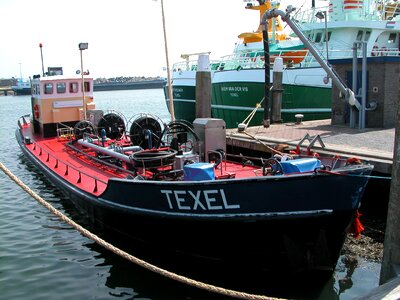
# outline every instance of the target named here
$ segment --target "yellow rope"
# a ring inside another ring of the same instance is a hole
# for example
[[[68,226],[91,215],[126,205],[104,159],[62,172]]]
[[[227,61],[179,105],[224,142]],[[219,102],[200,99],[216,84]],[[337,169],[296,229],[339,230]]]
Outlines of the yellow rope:
[[[255,140],[268,149],[271,153],[278,154],[282,156],[285,154],[281,152],[268,145],[259,139],[257,137],[250,134],[244,131],[245,132],[241,132],[243,133]]]
[[[265,95],[260,102],[255,104],[257,105],[255,107],[250,113],[243,121],[242,123],[246,125],[246,127],[248,126],[258,109],[262,106],[261,105],[265,99]],[[273,90],[273,86],[271,86],[269,91],[271,91]]]
[[[247,127],[248,125],[251,121],[257,111],[261,106],[262,103],[264,99],[264,97],[260,103],[256,103],[256,106],[255,107],[249,115],[244,119],[242,123],[244,123]]]
[[[140,266],[156,273],[185,284],[208,291],[216,293],[241,299],[274,300],[278,298],[273,298],[262,295],[257,295],[226,289],[194,280],[160,268],[135,257],[105,241],[81,226],[63,214],[42,198],[27,186],[0,162],[0,166],[1,170],[26,192],[34,198],[38,202],[63,221],[70,225],[82,234],[105,248],[122,257]]]

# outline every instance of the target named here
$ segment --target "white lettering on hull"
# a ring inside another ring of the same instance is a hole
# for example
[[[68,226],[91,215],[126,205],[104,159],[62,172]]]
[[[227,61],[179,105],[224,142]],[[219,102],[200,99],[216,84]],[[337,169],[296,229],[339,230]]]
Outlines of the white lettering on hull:
[[[236,209],[240,209],[240,204],[229,204],[226,198],[225,193],[223,189],[217,190],[199,190],[195,191],[177,190],[161,190],[161,193],[164,195],[170,209],[187,210],[215,210]]]

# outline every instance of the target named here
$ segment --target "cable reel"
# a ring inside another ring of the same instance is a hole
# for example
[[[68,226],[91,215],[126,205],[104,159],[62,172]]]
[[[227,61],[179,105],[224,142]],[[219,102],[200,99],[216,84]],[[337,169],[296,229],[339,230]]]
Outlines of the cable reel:
[[[199,138],[193,129],[193,124],[185,120],[175,120],[168,123],[163,132],[161,137],[163,141],[165,138],[169,143],[172,149],[174,149],[180,152],[184,151],[185,152],[192,150],[194,143],[199,143]]]
[[[94,128],[93,124],[89,121],[85,120],[82,120],[75,124],[73,131],[74,135],[76,140],[82,139],[85,134],[94,134]]]
[[[103,129],[105,130],[106,134],[107,137],[111,139],[119,139],[124,135],[126,128],[124,119],[126,119],[120,114],[115,112],[111,112],[104,115],[99,121],[97,126],[99,132]]]
[[[131,119],[134,119],[130,127],[129,134],[132,144],[142,147],[144,149],[151,149],[159,146],[162,133],[162,121],[158,117],[151,114],[140,114],[137,116],[135,116]]]

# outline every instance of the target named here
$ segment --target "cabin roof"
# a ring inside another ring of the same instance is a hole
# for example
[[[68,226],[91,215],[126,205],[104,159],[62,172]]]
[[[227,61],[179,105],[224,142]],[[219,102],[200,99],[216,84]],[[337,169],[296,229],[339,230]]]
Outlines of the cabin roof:
[[[53,76],[41,77],[37,79],[41,82],[48,81],[58,81],[65,80],[63,81],[72,80],[82,80],[82,76],[78,75],[67,76],[65,75],[55,75]],[[85,75],[83,76],[85,80],[92,80],[94,79],[90,76]]]

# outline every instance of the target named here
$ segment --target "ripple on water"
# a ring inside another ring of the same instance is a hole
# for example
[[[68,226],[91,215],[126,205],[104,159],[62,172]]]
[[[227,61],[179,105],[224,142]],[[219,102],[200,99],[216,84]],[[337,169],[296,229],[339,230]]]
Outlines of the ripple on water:
[[[1,268],[0,285],[3,299],[20,299],[24,298],[35,299],[89,299],[98,293],[90,289],[82,290],[82,282],[87,282],[88,285],[103,287],[106,291],[102,290],[100,294],[108,293],[105,284],[106,279],[109,275],[110,265],[104,265],[104,258],[100,256],[98,252],[90,248],[91,242],[67,225],[60,225],[60,221],[49,214],[47,210],[30,199],[26,199],[24,194],[17,193],[9,198],[7,202],[0,201],[0,228],[2,245],[0,259]],[[55,295],[62,291],[63,296]]]

